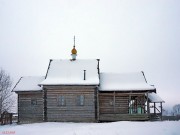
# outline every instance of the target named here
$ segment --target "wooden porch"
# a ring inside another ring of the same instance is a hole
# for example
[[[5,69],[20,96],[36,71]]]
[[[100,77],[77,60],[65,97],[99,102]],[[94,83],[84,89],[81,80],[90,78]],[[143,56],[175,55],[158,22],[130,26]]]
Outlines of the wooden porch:
[[[148,114],[101,114],[99,118],[99,121],[148,121],[150,117],[149,116]]]
[[[124,93],[112,91],[110,92],[104,92],[98,93],[99,102],[98,105],[98,120],[101,121],[146,121],[150,120],[154,121],[161,120],[162,118],[162,102],[160,102],[160,106],[155,105],[158,103],[152,102],[150,101],[148,97],[148,92]],[[159,107],[161,108],[159,110],[158,106]]]

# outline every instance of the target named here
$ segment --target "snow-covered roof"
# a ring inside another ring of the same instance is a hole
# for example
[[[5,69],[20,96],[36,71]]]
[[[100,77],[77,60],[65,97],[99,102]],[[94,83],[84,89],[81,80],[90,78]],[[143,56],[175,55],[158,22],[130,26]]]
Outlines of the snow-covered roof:
[[[23,91],[37,91],[42,90],[42,87],[41,87],[37,85],[45,79],[45,77],[43,76],[24,76],[26,77],[21,77],[20,79],[13,89],[14,92]]]
[[[163,102],[165,101],[160,98],[162,97],[160,97],[155,93],[150,93],[149,92],[148,97],[151,103],[152,102]]]
[[[44,85],[98,85],[99,83],[99,78],[97,66],[98,66],[98,62],[96,59],[90,60],[84,59],[86,60],[78,59],[76,60],[50,60],[49,68],[48,69],[46,79],[39,84]],[[85,74],[85,81],[84,79],[84,75]],[[86,70],[85,73],[84,73],[84,70]]]
[[[143,72],[134,72],[132,73],[101,73],[100,76],[100,85],[99,90],[102,91],[124,91],[147,90],[155,90],[155,88],[147,83],[146,82],[145,76],[144,76]]]

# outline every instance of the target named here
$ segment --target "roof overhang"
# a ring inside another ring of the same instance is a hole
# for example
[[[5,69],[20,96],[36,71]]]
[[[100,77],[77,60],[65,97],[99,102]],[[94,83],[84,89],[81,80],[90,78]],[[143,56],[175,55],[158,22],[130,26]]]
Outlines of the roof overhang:
[[[162,99],[159,95],[153,92],[154,93],[148,93],[148,100],[152,103],[162,103],[163,102],[164,103],[166,101],[162,100]]]

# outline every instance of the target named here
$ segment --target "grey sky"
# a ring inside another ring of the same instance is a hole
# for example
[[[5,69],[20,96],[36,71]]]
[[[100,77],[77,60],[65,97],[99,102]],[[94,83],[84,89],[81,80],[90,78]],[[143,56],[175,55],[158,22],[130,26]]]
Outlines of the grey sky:
[[[101,58],[100,65],[101,71],[112,72],[144,71],[148,82],[155,85],[160,96],[166,101],[165,106],[173,105],[180,102],[180,54],[180,0],[76,0],[4,0],[0,0],[0,66],[4,69],[13,77],[14,83],[22,76],[45,75],[50,58],[61,59],[70,59],[70,54],[73,44],[73,36],[76,35],[76,43],[78,54],[78,58],[82,59]]]

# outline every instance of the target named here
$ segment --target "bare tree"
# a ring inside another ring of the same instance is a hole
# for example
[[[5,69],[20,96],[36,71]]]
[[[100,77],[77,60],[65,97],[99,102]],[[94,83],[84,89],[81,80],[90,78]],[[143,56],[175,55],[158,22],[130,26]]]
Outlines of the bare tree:
[[[180,104],[177,104],[173,106],[173,115],[176,116],[180,115]]]
[[[11,89],[12,83],[10,76],[2,69],[0,69],[0,114],[5,111],[10,111],[11,107],[13,106],[13,102]]]

